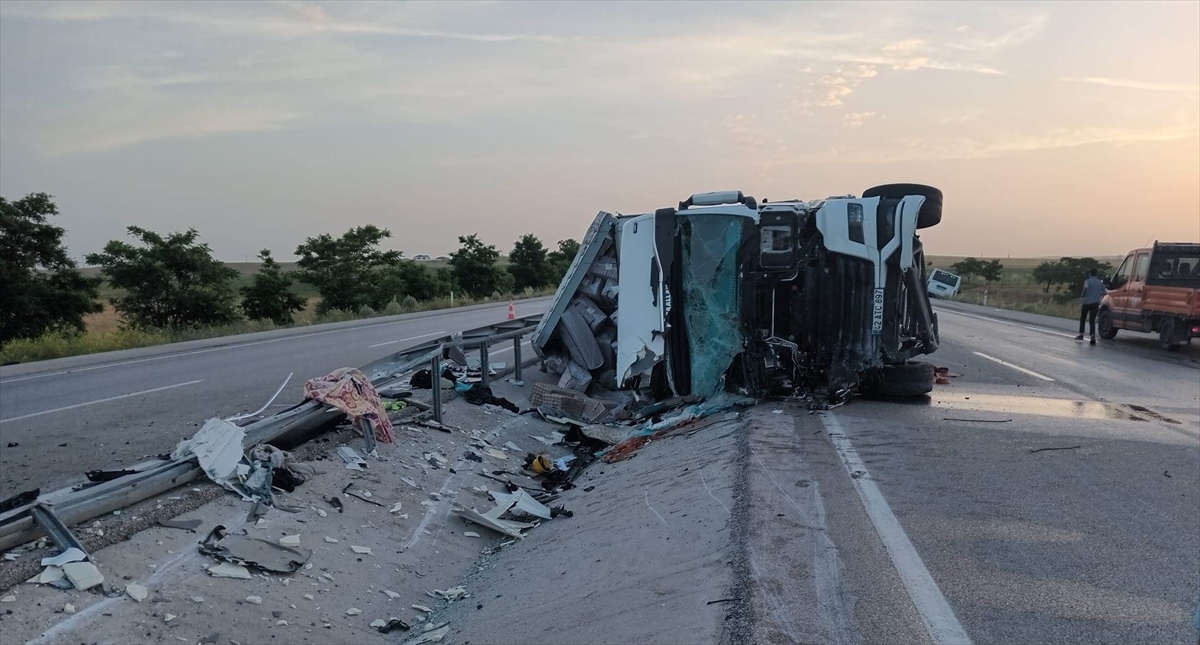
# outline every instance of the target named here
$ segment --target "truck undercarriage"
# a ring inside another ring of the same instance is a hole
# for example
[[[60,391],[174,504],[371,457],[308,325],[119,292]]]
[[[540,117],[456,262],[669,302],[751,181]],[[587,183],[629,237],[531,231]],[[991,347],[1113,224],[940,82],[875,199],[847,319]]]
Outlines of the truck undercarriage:
[[[824,392],[839,398],[851,391],[869,389],[886,380],[888,368],[937,350],[937,322],[929,304],[923,249],[915,230],[940,218],[941,196],[934,188],[899,184],[899,192],[807,202],[793,201],[760,204],[741,193],[706,193],[648,215],[620,216],[602,212],[596,217],[533,342],[549,367],[563,375],[559,385],[580,391],[627,390],[641,400],[659,401],[673,396],[707,398],[722,390],[753,396],[787,396]]]

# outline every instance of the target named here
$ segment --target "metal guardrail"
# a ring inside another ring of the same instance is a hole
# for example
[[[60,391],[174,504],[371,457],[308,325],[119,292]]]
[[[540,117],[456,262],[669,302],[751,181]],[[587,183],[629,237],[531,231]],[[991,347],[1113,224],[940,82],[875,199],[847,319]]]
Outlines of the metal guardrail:
[[[128,475],[93,485],[50,492],[25,505],[0,514],[0,552],[39,538],[46,534],[34,514],[34,507],[39,507],[39,513],[49,512],[64,526],[71,526],[131,505],[202,477],[203,473],[193,458],[163,461]],[[452,357],[466,365],[463,348],[480,350],[482,382],[488,384],[488,349],[490,345],[510,339],[514,341],[515,381],[521,382],[521,341],[524,336],[532,333],[541,319],[541,313],[442,337],[393,354],[361,367],[376,389],[385,389],[422,365],[430,365],[435,379],[440,378],[441,360]],[[308,400],[266,418],[245,423],[246,449],[261,443],[300,443],[327,426],[344,418],[334,407]],[[433,389],[433,414],[436,421],[441,422],[441,388],[436,385]]]

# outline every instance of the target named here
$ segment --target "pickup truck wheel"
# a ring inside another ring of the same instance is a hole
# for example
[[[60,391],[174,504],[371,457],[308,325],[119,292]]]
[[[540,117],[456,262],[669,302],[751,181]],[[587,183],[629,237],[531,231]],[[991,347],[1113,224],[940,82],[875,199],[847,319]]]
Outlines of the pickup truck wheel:
[[[898,199],[911,195],[918,195],[926,198],[918,214],[916,226],[920,229],[931,227],[941,223],[943,196],[939,189],[930,186],[917,184],[885,184],[868,189],[862,194],[863,198],[879,197],[890,199]]]
[[[880,378],[871,390],[870,394],[881,397],[914,397],[923,396],[932,391],[935,383],[935,369],[932,364],[914,361],[901,364],[886,365],[882,368]]]
[[[1100,310],[1098,323],[1100,336],[1104,339],[1111,340],[1117,335],[1118,329],[1112,323],[1111,314],[1108,309]]]
[[[1164,349],[1170,351],[1178,351],[1181,345],[1176,341],[1175,326],[1175,321],[1172,319],[1165,319],[1160,323],[1159,334],[1159,346]]]

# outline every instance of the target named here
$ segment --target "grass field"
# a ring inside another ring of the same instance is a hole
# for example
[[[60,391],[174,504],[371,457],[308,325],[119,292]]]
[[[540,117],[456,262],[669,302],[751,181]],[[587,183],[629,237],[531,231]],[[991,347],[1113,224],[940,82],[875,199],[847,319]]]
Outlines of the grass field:
[[[1073,294],[1062,294],[1053,289],[1048,293],[1033,281],[1033,269],[1040,263],[1055,258],[980,258],[986,261],[999,259],[1004,269],[1001,280],[988,285],[976,277],[970,283],[964,281],[955,300],[975,304],[985,304],[985,291],[987,306],[1072,319],[1078,317],[1079,305]],[[966,258],[958,256],[928,256],[927,260],[933,267],[950,271],[951,265]],[[1116,266],[1123,257],[1106,257],[1096,258]]]

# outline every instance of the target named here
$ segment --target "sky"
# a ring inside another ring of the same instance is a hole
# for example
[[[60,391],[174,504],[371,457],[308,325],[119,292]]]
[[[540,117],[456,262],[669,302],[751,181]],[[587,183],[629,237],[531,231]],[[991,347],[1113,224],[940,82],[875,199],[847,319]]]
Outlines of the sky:
[[[928,254],[1030,257],[1117,255],[1155,239],[1200,241],[1200,2],[1172,3],[681,3],[199,3],[9,2],[0,2],[0,194],[11,200],[38,190],[55,195],[71,255],[79,258],[136,225],[165,233],[195,226],[219,259],[244,262],[266,247],[285,260],[306,237],[372,223],[392,230],[389,246],[413,254],[446,254],[471,232],[506,252],[519,235],[532,232],[547,242],[581,237],[597,211],[640,213],[675,204],[693,193],[729,189],[772,200],[858,193],[878,183],[913,182],[938,186],[946,195],[943,222],[921,233]]]

